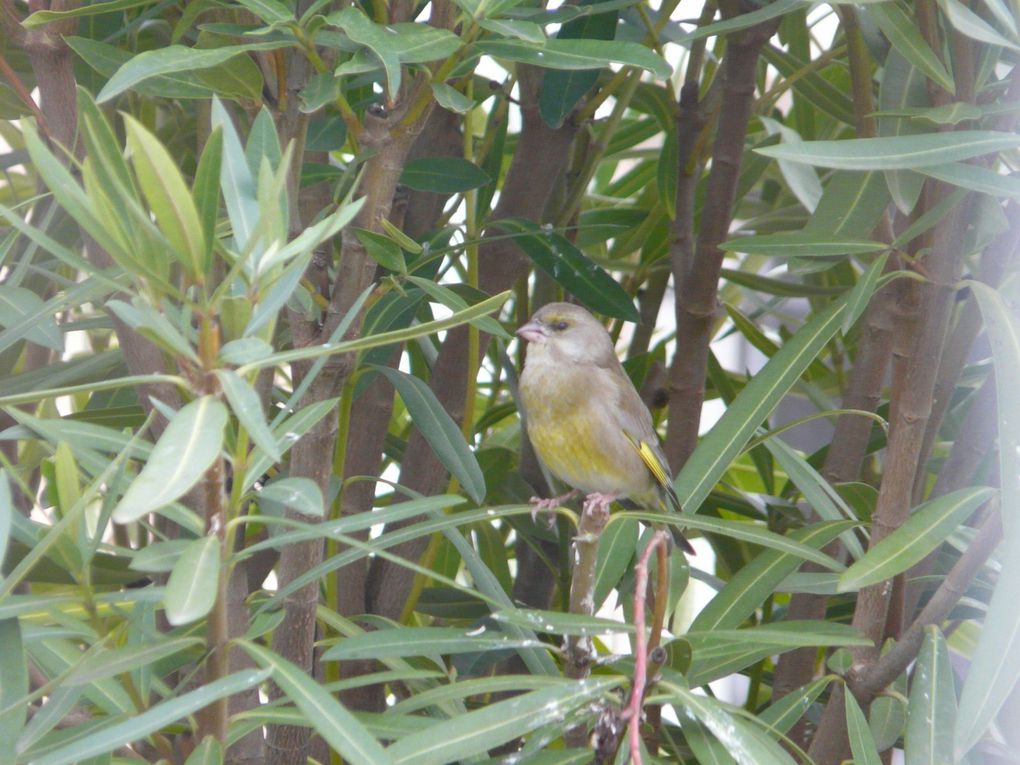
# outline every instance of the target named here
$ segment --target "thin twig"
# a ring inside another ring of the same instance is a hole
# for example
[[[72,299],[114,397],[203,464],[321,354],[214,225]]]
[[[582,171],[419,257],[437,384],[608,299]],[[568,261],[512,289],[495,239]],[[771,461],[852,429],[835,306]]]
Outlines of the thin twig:
[[[641,710],[647,681],[648,663],[648,640],[645,628],[645,602],[647,589],[649,560],[653,551],[660,548],[668,552],[669,538],[664,530],[656,530],[641,554],[635,570],[634,621],[636,634],[635,641],[635,665],[631,696],[626,713],[628,724],[628,734],[631,765],[642,765],[640,729]],[[659,593],[659,597],[663,598],[663,593]],[[653,634],[653,641],[658,639]]]

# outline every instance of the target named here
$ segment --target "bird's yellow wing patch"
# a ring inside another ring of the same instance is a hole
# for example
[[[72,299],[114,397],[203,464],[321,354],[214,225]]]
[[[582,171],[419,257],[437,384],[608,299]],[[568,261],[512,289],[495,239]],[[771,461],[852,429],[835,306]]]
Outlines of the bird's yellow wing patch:
[[[642,461],[654,478],[656,482],[665,492],[671,508],[677,512],[681,512],[681,505],[672,483],[671,477],[667,468],[651,444],[645,441],[640,441],[625,432],[625,436],[638,453]]]

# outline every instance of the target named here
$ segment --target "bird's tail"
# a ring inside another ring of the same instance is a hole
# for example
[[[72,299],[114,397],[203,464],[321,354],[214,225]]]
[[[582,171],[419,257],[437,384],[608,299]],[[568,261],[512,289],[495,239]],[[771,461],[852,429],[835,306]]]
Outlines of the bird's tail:
[[[669,510],[678,515],[682,512],[682,507],[678,497],[671,483],[667,481],[662,486],[666,498],[666,502]],[[669,529],[675,543],[678,547],[688,554],[693,555],[697,553],[691,544],[682,533],[677,526],[670,524]]]

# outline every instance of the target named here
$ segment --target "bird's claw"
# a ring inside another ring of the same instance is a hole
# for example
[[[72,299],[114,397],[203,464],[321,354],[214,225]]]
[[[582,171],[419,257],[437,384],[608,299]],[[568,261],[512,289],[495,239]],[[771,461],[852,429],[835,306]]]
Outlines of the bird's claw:
[[[550,498],[531,497],[528,503],[532,505],[531,512],[532,521],[537,523],[538,515],[541,512],[549,513],[562,505],[577,494],[576,489],[559,496]],[[550,516],[548,526],[552,526],[552,518]]]
[[[617,494],[590,493],[586,496],[583,506],[583,513],[590,515],[601,524],[604,524],[609,515],[611,503],[617,499]]]

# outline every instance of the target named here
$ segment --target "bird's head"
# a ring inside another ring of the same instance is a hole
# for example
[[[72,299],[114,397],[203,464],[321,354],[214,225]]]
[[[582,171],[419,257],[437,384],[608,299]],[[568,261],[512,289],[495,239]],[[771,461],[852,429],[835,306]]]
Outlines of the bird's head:
[[[543,357],[553,360],[567,360],[579,363],[605,364],[607,360],[616,358],[613,343],[604,326],[590,313],[582,307],[566,303],[552,303],[544,306],[535,313],[528,322],[520,327],[516,333],[529,343],[528,358]]]

